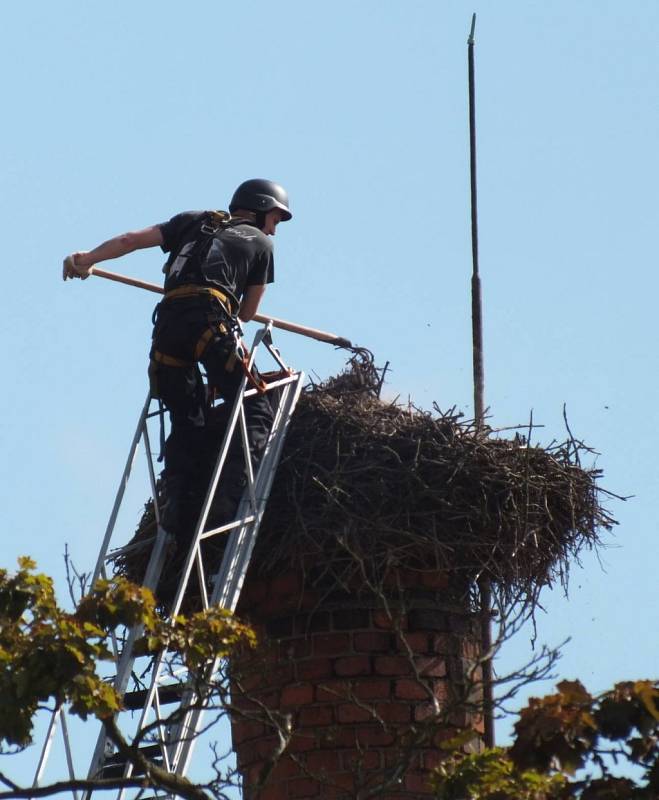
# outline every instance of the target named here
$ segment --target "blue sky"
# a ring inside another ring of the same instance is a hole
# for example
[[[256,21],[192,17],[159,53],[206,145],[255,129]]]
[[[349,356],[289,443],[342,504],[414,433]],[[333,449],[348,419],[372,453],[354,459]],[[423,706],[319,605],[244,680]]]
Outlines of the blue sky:
[[[27,552],[63,586],[62,552],[67,541],[80,568],[92,567],[143,397],[153,295],[97,280],[63,284],[61,258],[118,233],[162,221],[182,209],[226,206],[236,184],[248,177],[273,177],[288,188],[295,217],[276,236],[276,281],[262,307],[271,314],[334,331],[372,349],[379,363],[392,362],[386,391],[425,408],[457,406],[472,415],[466,41],[473,11],[477,12],[476,47],[480,244],[484,299],[486,399],[493,427],[527,423],[532,409],[540,442],[564,437],[563,403],[575,435],[597,449],[605,487],[634,499],[609,506],[621,523],[598,557],[588,554],[572,573],[570,597],[547,591],[538,620],[538,640],[554,644],[570,636],[559,671],[601,691],[623,677],[657,677],[657,466],[656,254],[659,103],[659,6],[655,1],[454,2],[434,0],[253,3],[91,2],[4,4],[0,67],[4,121],[0,130],[5,279],[0,318],[7,359],[0,417],[3,566]],[[283,333],[277,340],[289,363],[325,378],[342,367],[343,357],[329,347]],[[158,282],[162,256],[153,250],[104,266]],[[502,654],[501,668],[520,662],[529,653],[529,636],[522,634]]]

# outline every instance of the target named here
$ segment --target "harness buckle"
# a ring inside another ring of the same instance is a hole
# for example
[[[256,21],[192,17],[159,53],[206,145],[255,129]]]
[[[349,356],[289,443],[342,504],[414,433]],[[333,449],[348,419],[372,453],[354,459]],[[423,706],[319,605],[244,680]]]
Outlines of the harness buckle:
[[[230,218],[229,212],[217,210],[219,211],[210,211],[207,217],[201,225],[200,232],[206,235],[214,235],[222,227],[227,224]]]

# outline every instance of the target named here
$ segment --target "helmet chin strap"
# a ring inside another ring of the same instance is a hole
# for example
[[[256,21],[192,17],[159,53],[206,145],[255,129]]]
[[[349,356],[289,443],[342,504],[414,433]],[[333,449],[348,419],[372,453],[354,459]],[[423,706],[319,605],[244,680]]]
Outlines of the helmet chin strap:
[[[265,226],[266,211],[255,211],[255,224],[258,229],[263,230]]]

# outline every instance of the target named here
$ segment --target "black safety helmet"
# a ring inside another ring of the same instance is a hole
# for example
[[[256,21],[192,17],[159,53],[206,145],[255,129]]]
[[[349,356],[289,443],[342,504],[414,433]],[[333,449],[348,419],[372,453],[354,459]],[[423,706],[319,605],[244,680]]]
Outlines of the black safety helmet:
[[[229,206],[231,212],[241,208],[263,214],[275,208],[282,209],[282,222],[292,219],[292,214],[288,206],[288,194],[279,184],[265,179],[250,179],[240,184],[234,193]]]

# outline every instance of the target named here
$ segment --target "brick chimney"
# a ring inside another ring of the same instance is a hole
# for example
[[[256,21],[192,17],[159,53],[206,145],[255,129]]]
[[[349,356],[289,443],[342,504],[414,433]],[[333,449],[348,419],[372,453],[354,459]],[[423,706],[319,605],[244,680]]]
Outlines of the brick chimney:
[[[479,668],[471,675],[479,649],[479,624],[464,595],[460,603],[448,573],[401,570],[386,575],[375,592],[372,581],[364,578],[369,590],[354,575],[349,588],[338,589],[335,581],[323,581],[321,568],[307,571],[289,571],[274,577],[262,577],[253,569],[248,576],[238,612],[259,633],[260,645],[256,650],[243,654],[233,669],[235,680],[233,702],[240,713],[232,718],[232,734],[246,800],[303,800],[307,798],[420,798],[432,795],[427,779],[439,760],[439,743],[466,729],[475,730],[472,747],[478,747],[483,726],[477,713],[461,702],[479,680]],[[292,734],[281,756],[273,758],[281,744],[275,727],[264,720],[261,705],[279,716],[280,727],[290,721]]]

